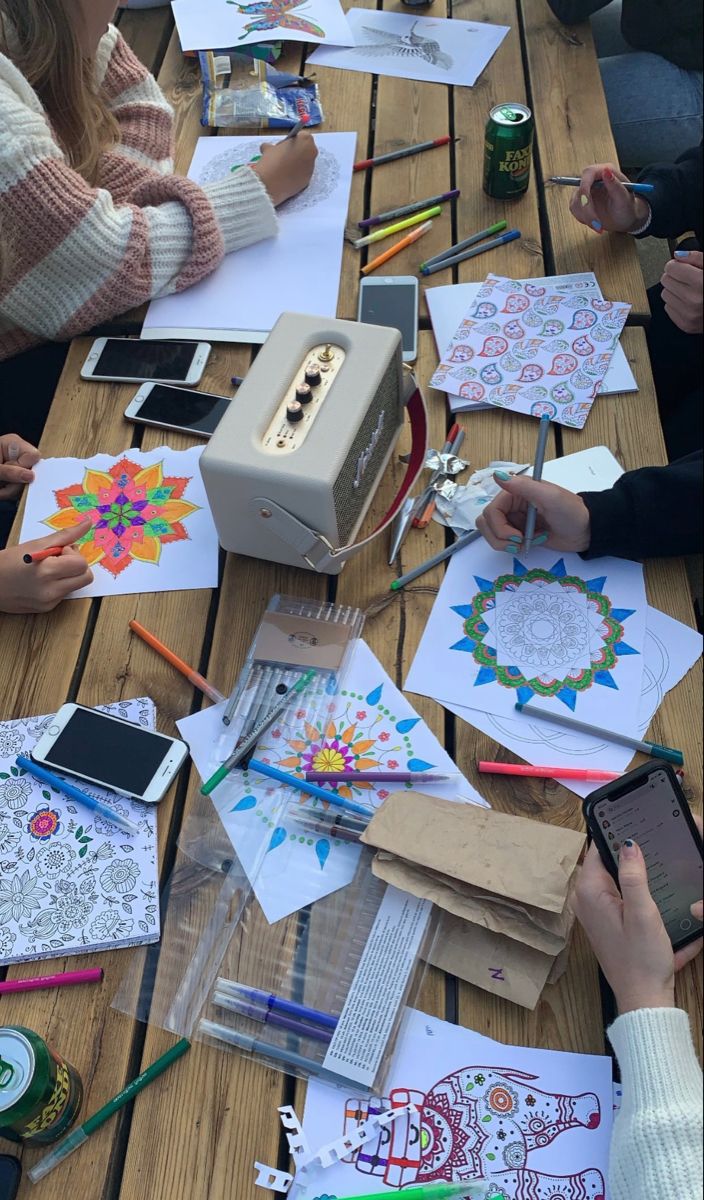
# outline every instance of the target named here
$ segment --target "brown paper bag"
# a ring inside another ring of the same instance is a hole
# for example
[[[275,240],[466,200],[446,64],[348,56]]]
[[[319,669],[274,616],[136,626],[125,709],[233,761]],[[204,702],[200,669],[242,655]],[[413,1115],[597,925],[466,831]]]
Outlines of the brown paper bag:
[[[565,906],[570,881],[584,846],[585,836],[572,830],[467,804],[409,791],[390,795],[371,820],[360,840],[421,867],[502,896],[560,914]]]

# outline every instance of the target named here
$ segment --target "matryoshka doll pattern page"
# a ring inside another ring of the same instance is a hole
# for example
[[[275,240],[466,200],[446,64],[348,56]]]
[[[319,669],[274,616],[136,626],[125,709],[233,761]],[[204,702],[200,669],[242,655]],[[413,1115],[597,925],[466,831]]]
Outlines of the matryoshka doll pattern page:
[[[631,306],[580,293],[564,294],[551,290],[546,281],[518,281],[489,275],[460,325],[430,382],[433,387],[473,400],[538,417],[547,414],[553,421],[575,428],[582,428],[607,371]]]

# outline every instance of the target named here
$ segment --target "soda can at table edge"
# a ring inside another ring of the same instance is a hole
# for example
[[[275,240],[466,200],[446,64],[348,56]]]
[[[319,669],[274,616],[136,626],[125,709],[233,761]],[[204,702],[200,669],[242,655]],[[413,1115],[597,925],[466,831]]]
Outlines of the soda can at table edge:
[[[31,1146],[48,1145],[58,1140],[70,1127],[76,1119],[83,1097],[82,1079],[73,1066],[52,1050],[39,1035],[22,1026],[0,1027],[0,1136]]]
[[[508,200],[520,197],[527,191],[529,183],[534,124],[532,112],[525,104],[510,102],[494,106],[490,112],[485,132],[484,165],[483,187],[486,193],[494,199]]]

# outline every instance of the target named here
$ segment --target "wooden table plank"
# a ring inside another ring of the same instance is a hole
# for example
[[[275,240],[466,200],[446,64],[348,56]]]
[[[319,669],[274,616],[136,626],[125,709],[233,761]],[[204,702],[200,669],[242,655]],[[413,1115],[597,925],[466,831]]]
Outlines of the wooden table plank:
[[[536,122],[536,172],[540,178],[550,246],[545,248],[548,274],[590,270],[596,273],[605,298],[632,304],[631,320],[641,322],[649,319],[647,295],[635,247],[630,237],[601,236],[572,219],[568,209],[570,189],[544,183],[550,175],[575,175],[592,162],[617,161],[599,70],[588,23],[571,30],[577,44],[572,44],[544,0],[520,0],[530,84],[530,101]]]

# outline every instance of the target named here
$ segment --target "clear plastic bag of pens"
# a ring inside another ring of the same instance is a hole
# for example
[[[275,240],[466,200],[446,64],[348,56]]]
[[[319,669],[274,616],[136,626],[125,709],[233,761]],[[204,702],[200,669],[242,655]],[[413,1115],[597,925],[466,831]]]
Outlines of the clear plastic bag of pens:
[[[289,129],[304,117],[309,127],[322,123],[323,114],[318,87],[312,80],[278,70],[260,59],[254,60],[244,57],[241,51],[207,52],[199,54],[203,86],[203,101],[201,125],[225,128],[270,129]]]

